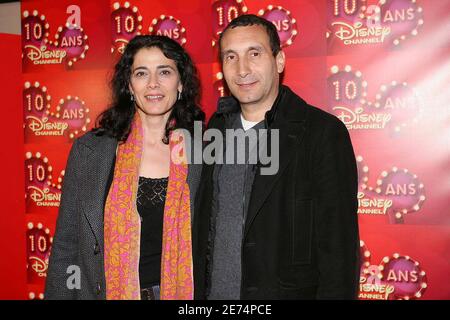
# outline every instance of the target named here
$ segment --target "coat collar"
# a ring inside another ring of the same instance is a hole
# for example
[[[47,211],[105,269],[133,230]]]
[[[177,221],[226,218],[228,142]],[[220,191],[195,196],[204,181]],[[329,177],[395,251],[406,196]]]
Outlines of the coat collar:
[[[79,153],[84,154],[83,159],[84,162],[79,173],[79,178],[82,184],[79,189],[79,195],[83,212],[91,228],[96,241],[103,248],[104,231],[103,220],[104,205],[109,186],[108,182],[114,165],[115,155],[118,143],[116,139],[105,136],[97,136],[93,133],[88,133],[89,136],[79,142],[84,149]]]
[[[297,155],[297,151],[304,137],[307,126],[307,103],[295,94],[287,86],[282,86],[279,94],[272,108],[265,115],[266,127],[270,130],[279,129],[279,168],[277,173],[273,175],[261,175],[261,168],[259,167],[256,173],[250,198],[248,210],[244,228],[244,237],[246,236],[254,220],[268,197],[290,163]],[[269,142],[274,144],[274,141]]]
[[[304,106],[307,105],[305,101],[292,92],[292,91],[288,86],[280,85],[279,91],[276,99],[272,107],[265,115],[265,124],[266,128],[270,128],[274,125],[279,125],[285,122],[301,122],[305,119],[306,115]],[[236,98],[232,96],[224,97],[219,99],[217,111],[217,115],[221,115],[228,116],[235,113],[240,112],[241,109],[239,103]],[[293,107],[293,105],[297,106],[301,106],[304,108]]]

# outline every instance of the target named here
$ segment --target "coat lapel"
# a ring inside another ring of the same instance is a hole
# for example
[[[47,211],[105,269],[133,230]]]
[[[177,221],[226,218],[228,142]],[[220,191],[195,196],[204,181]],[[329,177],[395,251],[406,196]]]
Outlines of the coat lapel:
[[[293,156],[293,151],[302,140],[305,132],[305,120],[293,120],[282,126],[275,124],[271,129],[278,129],[280,133],[279,136],[279,153],[280,157],[279,165],[279,169],[277,173],[273,175],[261,175],[261,168],[258,168],[254,179],[252,191],[250,199],[247,217],[244,229],[244,237],[246,236],[252,223],[259,212],[262,206],[272,191],[278,179],[282,176],[284,171],[292,160]],[[270,143],[276,143],[274,140]]]
[[[82,172],[80,172],[80,180],[82,183],[80,186],[80,198],[82,207],[86,218],[98,243],[103,247],[103,232],[104,228],[103,224],[105,199],[108,191],[108,182],[114,161],[117,144],[117,140],[107,138],[92,146],[86,146],[86,157]]]

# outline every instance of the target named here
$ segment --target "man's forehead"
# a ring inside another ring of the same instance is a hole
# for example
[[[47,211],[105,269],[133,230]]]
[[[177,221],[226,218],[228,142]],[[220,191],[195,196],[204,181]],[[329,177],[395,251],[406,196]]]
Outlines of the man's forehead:
[[[247,50],[251,48],[259,47],[263,48],[266,47],[270,47],[270,42],[269,37],[266,31],[263,26],[257,25],[250,26],[240,26],[227,30],[222,39],[221,46],[222,52],[230,50]]]

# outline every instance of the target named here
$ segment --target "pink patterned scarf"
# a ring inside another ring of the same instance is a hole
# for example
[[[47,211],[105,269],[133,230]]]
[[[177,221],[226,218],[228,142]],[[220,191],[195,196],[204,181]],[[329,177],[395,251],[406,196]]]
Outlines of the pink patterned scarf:
[[[106,286],[106,299],[111,300],[123,299],[130,300],[140,300],[139,269],[140,247],[140,220],[136,205],[136,200],[138,184],[138,175],[143,147],[143,131],[140,116],[136,113],[128,139],[118,147],[113,181],[106,201],[104,217],[104,241],[105,251],[104,255]],[[187,175],[187,166],[183,136],[173,131],[169,138],[169,143],[171,155],[167,193],[164,210],[163,227],[163,242],[161,262],[160,297],[162,301],[171,299],[184,300],[193,299],[193,288],[191,226],[190,195],[189,187],[186,181]],[[173,160],[174,156],[178,157],[178,161]]]

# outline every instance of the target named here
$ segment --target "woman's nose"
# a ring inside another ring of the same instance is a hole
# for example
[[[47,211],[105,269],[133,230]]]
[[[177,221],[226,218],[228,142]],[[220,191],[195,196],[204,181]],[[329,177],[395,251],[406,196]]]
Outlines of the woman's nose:
[[[160,87],[159,86],[159,82],[156,76],[150,76],[148,80],[147,86],[153,89],[154,88]]]

